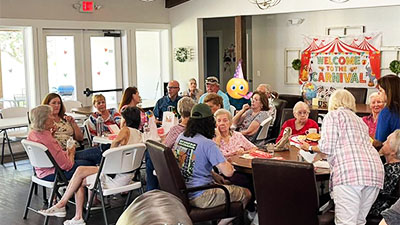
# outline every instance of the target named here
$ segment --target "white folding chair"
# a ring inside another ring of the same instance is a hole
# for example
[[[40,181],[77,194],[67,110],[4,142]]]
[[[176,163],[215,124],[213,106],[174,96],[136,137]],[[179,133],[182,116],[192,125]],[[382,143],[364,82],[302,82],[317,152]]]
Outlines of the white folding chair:
[[[95,194],[99,194],[102,207],[105,224],[108,225],[108,222],[104,202],[104,197],[115,194],[129,191],[129,193],[124,206],[125,208],[127,207],[133,190],[139,189],[142,193],[142,181],[136,181],[126,185],[112,188],[106,188],[102,187],[100,180],[101,174],[107,175],[110,174],[118,174],[132,172],[136,172],[140,170],[140,169],[146,148],[146,146],[143,142],[138,144],[127,145],[109,149],[103,153],[103,157],[96,178],[89,201],[89,206],[85,217],[85,221],[88,221],[90,211],[93,201]]]
[[[89,146],[93,146],[92,137],[91,132],[90,134],[89,123],[89,118],[85,120],[83,124],[84,132],[86,135],[87,141],[88,139]]]
[[[229,110],[233,118],[234,115],[235,117],[236,108],[232,105],[230,105],[230,110]]]
[[[24,210],[23,219],[27,219],[28,209],[38,213],[38,210],[31,208],[30,205],[35,186],[39,185],[43,187],[43,199],[46,204],[48,204],[49,209],[52,206],[55,195],[61,198],[61,196],[58,190],[61,187],[68,185],[68,181],[65,176],[63,172],[58,165],[46,147],[42,144],[26,140],[22,140],[21,142],[27,154],[31,164],[33,167],[44,168],[55,168],[55,177],[54,182],[45,181],[37,177],[34,171],[34,175],[32,175],[30,188],[26,205]],[[46,192],[46,188],[52,189],[50,196],[50,201],[47,200]],[[44,223],[46,225],[48,222],[48,216],[46,216]]]
[[[16,166],[14,154],[13,154],[10,142],[10,137],[16,140],[19,140],[27,137],[28,130],[24,127],[16,127],[14,128],[0,129],[0,133],[2,133],[2,155],[1,164],[5,163],[4,162],[4,154],[5,146],[6,142],[7,142],[12,160],[14,165],[14,168],[17,169]],[[5,119],[21,117],[27,117],[28,109],[29,108],[21,107],[13,107],[9,108],[6,108],[1,110],[1,119]],[[13,129],[10,131],[8,130]]]
[[[82,103],[80,101],[70,100],[65,100],[67,101],[63,101],[64,107],[65,105],[66,112],[71,112],[71,109],[74,108],[78,108],[82,107]]]
[[[255,144],[264,144],[263,142],[267,139],[269,127],[273,119],[272,117],[269,117],[262,122],[261,121],[260,127],[258,131],[258,134],[256,135]]]

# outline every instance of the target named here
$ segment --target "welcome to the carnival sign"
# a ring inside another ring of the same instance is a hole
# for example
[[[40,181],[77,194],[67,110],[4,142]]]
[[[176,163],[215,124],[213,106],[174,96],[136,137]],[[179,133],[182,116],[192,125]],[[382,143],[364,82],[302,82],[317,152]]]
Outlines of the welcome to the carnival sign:
[[[346,86],[367,86],[371,87],[375,86],[376,82],[380,77],[380,69],[381,55],[380,51],[381,39],[381,33],[365,35],[338,37],[327,36],[321,37],[305,37],[305,46],[302,52],[301,59],[301,67],[299,77],[299,84],[309,81],[323,85]]]

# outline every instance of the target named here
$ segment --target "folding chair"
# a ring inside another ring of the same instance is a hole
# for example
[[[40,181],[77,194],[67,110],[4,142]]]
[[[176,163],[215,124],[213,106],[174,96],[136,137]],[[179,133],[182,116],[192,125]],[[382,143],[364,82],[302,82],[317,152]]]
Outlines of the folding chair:
[[[89,206],[87,212],[85,216],[85,221],[88,221],[90,213],[90,209],[92,205],[95,194],[99,194],[104,218],[105,224],[108,225],[107,216],[104,201],[104,197],[119,193],[125,192],[129,192],[128,196],[125,202],[124,209],[128,206],[133,190],[139,189],[143,194],[142,186],[142,182],[133,182],[127,185],[111,188],[106,188],[102,187],[100,180],[101,174],[107,175],[108,174],[118,174],[130,172],[135,172],[139,171],[141,166],[144,155],[146,149],[146,145],[142,143],[138,144],[127,145],[109,149],[103,153],[103,157],[100,165],[99,170],[96,176],[96,180],[93,187],[89,201]]]
[[[30,188],[26,205],[24,210],[23,219],[27,219],[28,210],[31,210],[35,212],[39,211],[29,206],[30,205],[35,186],[39,185],[43,187],[43,194],[44,202],[47,203],[49,208],[52,206],[55,195],[61,198],[61,194],[58,192],[59,188],[68,185],[68,181],[63,172],[54,159],[51,154],[45,146],[39,143],[34,142],[26,140],[22,140],[21,142],[27,154],[31,164],[33,167],[44,168],[55,168],[55,177],[54,182],[45,181],[37,177],[34,171],[34,175],[32,175]],[[50,196],[50,202],[48,202],[46,194],[46,188],[52,189]],[[48,216],[45,216],[44,225],[47,225],[48,221]]]
[[[6,142],[7,142],[12,160],[14,165],[14,168],[17,169],[15,161],[15,158],[12,150],[10,141],[10,137],[15,137],[17,141],[19,139],[26,138],[27,134],[27,130],[20,130],[9,132],[8,133],[8,128],[6,129],[1,129],[0,133],[3,133],[2,140],[2,155],[1,164],[5,163],[4,162],[4,154],[5,146]],[[23,107],[14,107],[10,108],[6,108],[1,110],[1,119],[13,118],[20,117],[26,117],[28,110],[27,108]],[[17,126],[13,128],[20,128],[25,126]]]
[[[89,119],[86,119],[83,124],[84,131],[86,134],[86,136],[88,140],[89,146],[93,146],[92,137],[91,132],[90,134],[89,123]]]
[[[257,132],[257,134],[254,141],[251,141],[256,145],[261,145],[265,144],[266,140],[267,140],[269,128],[271,123],[273,119],[274,118],[270,117],[261,122],[260,126]]]

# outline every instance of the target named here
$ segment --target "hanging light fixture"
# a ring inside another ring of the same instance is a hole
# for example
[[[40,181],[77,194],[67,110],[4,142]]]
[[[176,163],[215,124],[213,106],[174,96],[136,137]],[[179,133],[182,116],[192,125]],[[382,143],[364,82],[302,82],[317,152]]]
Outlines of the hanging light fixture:
[[[259,8],[264,10],[272,7],[275,6],[280,3],[281,0],[249,0],[251,3],[256,4]]]
[[[344,3],[350,0],[329,0],[336,3]]]

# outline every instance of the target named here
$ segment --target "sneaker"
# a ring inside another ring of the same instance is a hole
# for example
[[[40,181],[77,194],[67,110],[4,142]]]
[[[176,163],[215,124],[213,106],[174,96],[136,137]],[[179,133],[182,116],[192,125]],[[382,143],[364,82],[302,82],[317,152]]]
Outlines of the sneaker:
[[[43,210],[40,210],[37,212],[45,216],[49,216],[62,217],[66,217],[66,211],[65,207],[59,208],[55,207],[57,206],[52,206],[51,208]]]
[[[82,219],[78,220],[73,219],[64,221],[64,223],[62,224],[67,225],[86,225],[85,221],[81,218]]]
[[[246,209],[247,213],[247,216],[250,221],[253,221],[255,217],[256,213],[256,211],[250,212],[252,211],[247,211]]]

